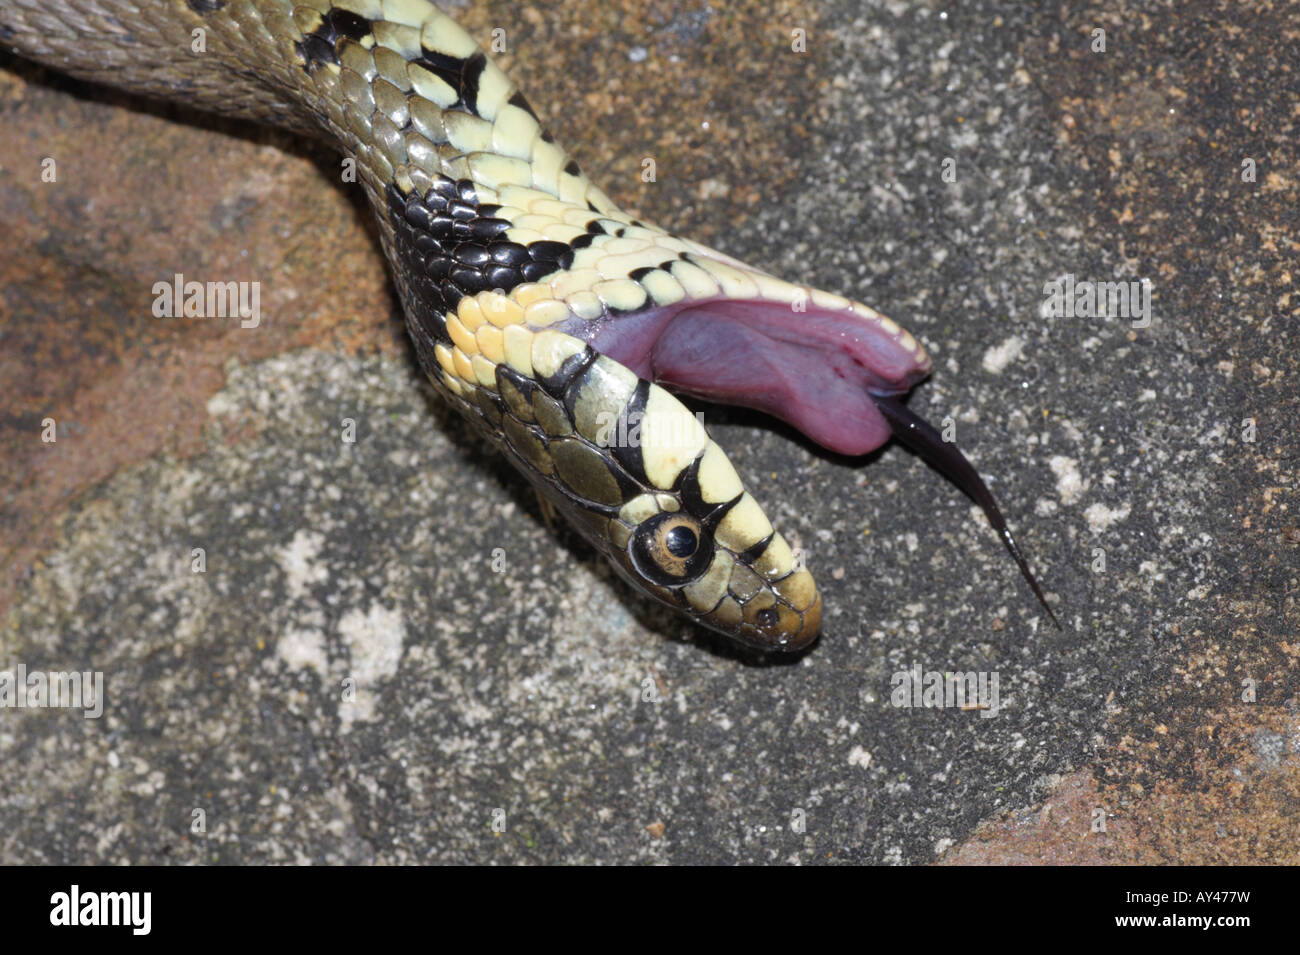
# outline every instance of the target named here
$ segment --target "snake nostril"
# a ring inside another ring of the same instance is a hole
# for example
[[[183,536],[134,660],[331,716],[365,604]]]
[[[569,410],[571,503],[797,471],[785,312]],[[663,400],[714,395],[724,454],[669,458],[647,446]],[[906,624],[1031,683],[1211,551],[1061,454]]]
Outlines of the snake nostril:
[[[767,628],[775,626],[779,621],[779,614],[775,609],[770,607],[758,611],[755,618],[757,623],[760,627]]]

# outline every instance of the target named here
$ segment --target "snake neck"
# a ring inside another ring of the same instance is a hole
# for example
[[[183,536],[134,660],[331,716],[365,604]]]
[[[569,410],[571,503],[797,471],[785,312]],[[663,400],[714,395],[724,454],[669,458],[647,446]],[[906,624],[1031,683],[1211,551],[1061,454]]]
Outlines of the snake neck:
[[[197,108],[324,136],[355,162],[357,176],[382,210],[386,185],[422,195],[439,179],[473,182],[484,200],[504,186],[524,187],[566,205],[609,214],[619,210],[547,133],[521,92],[463,28],[427,0],[153,0],[126,11],[111,0],[0,0],[0,42],[76,77],[167,100],[181,99]]]

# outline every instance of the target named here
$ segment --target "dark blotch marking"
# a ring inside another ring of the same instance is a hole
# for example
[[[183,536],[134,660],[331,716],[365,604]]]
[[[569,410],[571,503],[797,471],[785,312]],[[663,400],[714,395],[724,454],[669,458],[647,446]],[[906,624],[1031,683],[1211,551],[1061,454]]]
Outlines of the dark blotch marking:
[[[487,63],[486,56],[482,51],[478,51],[465,62],[458,84],[459,96],[459,101],[455,106],[460,106],[478,117],[477,99],[481,77]]]
[[[522,92],[517,91],[509,98],[508,103],[525,111],[536,120],[540,121],[537,115]],[[544,141],[547,134],[543,133]]]
[[[323,15],[323,27],[329,29],[333,35],[332,40],[347,38],[358,42],[371,33],[371,21],[353,12],[333,7],[329,12]]]
[[[487,268],[484,273],[488,283],[488,287],[494,290],[510,288],[519,284],[525,277],[520,269],[502,265],[494,265]]]
[[[523,398],[530,401],[537,384],[531,379],[527,378],[506,364],[498,364],[495,369],[499,381],[504,380],[509,382],[520,394]]]
[[[610,450],[615,458],[633,478],[645,485],[650,486],[644,467],[644,461],[638,441],[634,446],[632,442],[621,443],[615,442]],[[633,395],[625,407],[622,420],[619,424],[618,434],[630,433],[632,424],[643,422],[649,394],[650,382],[642,378],[638,383]]]
[[[528,248],[529,256],[536,260],[560,261],[565,255],[572,257],[571,247],[565,243],[549,240],[540,240],[530,244]]]
[[[570,244],[547,240],[540,240],[530,244],[527,248],[529,259],[520,266],[521,271],[527,281],[536,281],[558,270],[566,270],[572,267],[574,256],[574,250],[580,246],[576,243]]]
[[[458,193],[457,183],[449,178],[445,177],[439,177],[434,182],[430,191],[449,200],[456,197]]]
[[[205,14],[219,11],[226,6],[228,0],[186,0],[187,6],[193,11],[200,14]]]
[[[339,64],[337,50],[339,41],[346,39],[358,41],[371,34],[371,21],[353,12],[337,8],[333,8],[322,16],[321,24],[296,45],[297,52],[304,58],[304,67],[309,73],[324,63]],[[211,0],[190,0],[192,6],[194,2],[211,2]],[[226,0],[220,0],[222,6]]]
[[[576,177],[581,175],[581,170],[577,163],[571,158],[564,167],[564,172],[571,176],[575,176]],[[595,207],[589,202],[589,206],[595,211]]]
[[[736,555],[737,561],[747,566],[751,565],[761,557],[770,545],[773,539],[774,532],[744,551]]]
[[[587,223],[586,232],[569,243],[541,239],[526,245],[509,241],[505,236],[512,223],[498,216],[500,204],[480,203],[472,181],[436,177],[425,195],[403,193],[390,183],[386,188],[388,222],[392,230],[396,279],[413,337],[427,346],[419,354],[431,358],[433,343],[451,343],[445,327],[447,312],[455,310],[462,297],[494,289],[506,294],[522,283],[536,281],[572,267],[575,251],[590,245],[596,236],[609,234],[596,218]],[[357,28],[357,24],[343,18],[330,28]],[[326,43],[320,35],[304,42]]]
[[[554,262],[541,261],[530,261],[521,266],[520,272],[526,282],[536,282],[556,271],[557,267]]]
[[[475,244],[463,244],[456,250],[455,257],[462,264],[471,268],[480,269],[490,261],[491,255],[486,247]]]
[[[461,83],[461,74],[466,64],[465,60],[422,47],[422,55],[413,62],[427,69],[436,75],[454,89],[459,90]]]
[[[596,352],[588,346],[584,346],[583,350],[567,357],[554,375],[546,376],[537,375],[542,386],[551,396],[564,403],[566,390],[573,381],[582,375],[596,358]]]
[[[489,245],[489,250],[494,261],[502,266],[520,266],[529,259],[529,253],[525,246],[515,243],[506,241]]]
[[[529,279],[520,264],[532,263],[528,247],[498,240],[510,223],[491,214],[500,210],[499,204],[479,204],[472,182],[437,178],[424,196],[402,193],[392,184],[387,185],[387,219],[392,229],[398,288],[411,326],[417,326],[430,342],[450,342],[445,328],[446,312],[454,310],[462,297],[486,290],[508,291]],[[553,272],[555,265],[549,260],[545,270]]]
[[[597,220],[593,220],[586,225],[587,233],[577,237],[569,244],[571,249],[577,250],[588,247],[593,243],[595,236],[607,234],[603,226]]]
[[[478,241],[489,242],[496,238],[510,228],[510,224],[508,220],[485,216],[470,223],[470,235]]]
[[[303,40],[295,44],[295,49],[304,61],[304,68],[309,74],[315,69],[326,63],[339,64],[338,58],[333,46],[330,42],[313,33],[305,36]]]
[[[487,278],[481,271],[472,267],[461,267],[453,266],[450,271],[450,280],[460,291],[467,295],[475,295],[490,288]]]
[[[698,476],[699,469],[703,454],[692,461],[679,475],[674,489],[680,498],[686,511],[699,520],[702,526],[712,532],[726,515],[743,497],[743,492],[731,500],[719,504],[709,503],[703,498]]]
[[[337,8],[333,8],[326,16],[326,21],[332,25],[337,35],[359,42],[372,32],[370,20],[355,13]]]

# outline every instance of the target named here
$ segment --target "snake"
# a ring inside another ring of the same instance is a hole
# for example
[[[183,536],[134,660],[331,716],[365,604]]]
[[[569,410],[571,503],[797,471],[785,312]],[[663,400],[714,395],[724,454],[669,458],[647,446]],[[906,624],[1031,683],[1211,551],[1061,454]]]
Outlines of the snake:
[[[861,456],[896,438],[939,470],[981,507],[1050,618],[1058,623],[986,484],[966,457],[902,401],[931,371],[931,360],[914,335],[863,303],[771,275],[622,211],[557,143],[520,90],[462,27],[428,0],[0,0],[0,45],[80,79],[323,138],[350,160],[373,210],[419,365],[431,383],[635,589],[742,645],[764,651],[803,651],[821,634],[822,597],[805,561],[771,522],[729,458],[681,397],[757,409],[788,423],[816,444],[842,455]]]

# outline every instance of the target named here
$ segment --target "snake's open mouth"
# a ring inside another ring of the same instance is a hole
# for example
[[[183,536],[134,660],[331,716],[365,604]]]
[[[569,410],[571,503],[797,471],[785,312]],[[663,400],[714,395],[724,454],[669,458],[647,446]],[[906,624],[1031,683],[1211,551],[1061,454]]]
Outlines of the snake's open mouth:
[[[904,394],[929,373],[929,362],[913,339],[886,318],[869,318],[849,307],[835,308],[807,303],[804,309],[766,299],[717,299],[649,310],[606,323],[587,339],[594,348],[671,390],[720,403],[754,408],[784,420],[827,449],[848,455],[861,455],[882,446],[893,435],[890,424],[871,396]]]
[[[671,390],[722,403],[754,408],[784,420],[827,449],[851,456],[868,453],[895,437],[950,480],[980,506],[1052,621],[1060,626],[985,482],[962,453],[902,403],[901,397],[929,373],[930,363],[914,340],[885,317],[848,308],[813,305],[797,311],[790,304],[758,299],[717,298],[625,316],[597,328],[587,338],[594,348]]]

